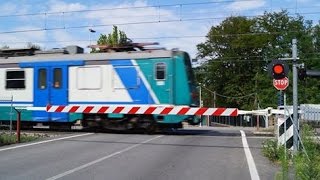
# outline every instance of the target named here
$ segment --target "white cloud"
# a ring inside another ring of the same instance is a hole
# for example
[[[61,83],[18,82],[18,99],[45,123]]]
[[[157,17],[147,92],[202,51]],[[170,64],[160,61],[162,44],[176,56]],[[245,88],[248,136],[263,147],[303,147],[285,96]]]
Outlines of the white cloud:
[[[296,0],[299,2],[303,3],[312,2],[314,0]]]
[[[85,6],[80,3],[69,3],[69,4],[66,2],[58,0],[50,0],[48,4],[49,7],[48,12],[59,12],[76,11],[85,10],[86,8],[86,6]]]
[[[90,9],[112,9],[114,10],[94,11],[90,11],[82,13],[77,12],[73,13],[59,13],[44,17],[40,16],[32,18],[32,24],[37,24],[38,28],[29,26],[25,26],[18,28],[22,30],[44,28],[59,28],[75,26],[85,26],[83,28],[67,29],[47,31],[10,34],[0,34],[1,40],[11,47],[16,46],[25,46],[26,42],[40,42],[46,49],[54,47],[63,47],[67,45],[78,45],[85,47],[90,44],[89,39],[90,35],[92,44],[96,41],[100,33],[109,34],[112,30],[112,24],[118,24],[119,29],[123,31],[136,42],[159,42],[160,46],[168,49],[177,48],[188,52],[195,58],[197,44],[204,41],[204,37],[207,33],[212,24],[209,20],[206,22],[198,23],[198,21],[176,21],[180,19],[179,11],[179,7],[168,8],[147,7],[149,8],[131,8],[136,7],[148,6],[147,2],[139,0],[133,2],[129,2],[118,4],[99,4],[97,3],[93,6],[89,6],[79,3],[68,3],[68,1],[58,0],[51,0],[39,9],[37,7],[37,12],[62,12],[83,10]],[[87,27],[89,25],[98,32],[94,34],[90,34]],[[200,35],[204,36],[199,38],[181,38],[183,36],[198,36]],[[180,37],[180,38],[167,38],[145,39],[155,37],[169,37]],[[30,7],[28,13],[35,13]],[[110,25],[100,27],[94,25]],[[12,7],[13,11],[18,7]],[[164,22],[166,21],[174,21],[176,22]],[[15,44],[12,42],[22,42]],[[31,22],[30,20],[24,22]]]
[[[89,22],[95,22],[95,24],[100,24],[109,25],[111,26],[99,27],[94,27],[98,32],[106,34],[111,32],[112,26],[110,25],[118,25],[119,29],[125,32],[129,38],[138,38],[133,40],[137,42],[146,42],[155,41],[160,42],[160,47],[165,47],[169,49],[176,48],[187,51],[194,57],[196,53],[196,45],[205,39],[203,38],[168,38],[146,39],[143,38],[156,37],[177,37],[189,35],[204,35],[209,31],[203,23],[201,27],[197,22],[187,21],[183,21],[179,22],[179,13],[178,9],[171,11],[163,8],[159,10],[157,7],[139,8],[124,8],[126,7],[139,6],[139,7],[149,5],[144,1],[137,1],[131,4],[124,4],[111,6],[101,5],[91,8],[95,10],[98,6],[101,9],[116,9],[113,10],[89,12],[86,16]],[[173,22],[164,22],[166,21],[175,21]],[[161,20],[161,23],[157,22]]]
[[[15,4],[11,3],[3,3],[5,4],[1,4],[0,9],[1,15],[6,15],[14,13],[17,11],[17,6]]]
[[[75,34],[71,31],[63,30],[58,30],[56,31],[52,31],[50,34],[51,38],[53,38],[56,43],[57,47],[64,47],[70,45],[77,45],[84,48],[89,45],[89,40],[87,41],[79,41],[78,37],[73,35]],[[52,45],[48,47],[51,47],[52,49]]]
[[[0,14],[3,15],[20,14],[24,14],[28,12],[29,6],[30,5],[21,4],[17,5],[16,3],[8,2],[4,3],[1,3],[0,6]]]
[[[11,34],[0,34],[0,40],[1,38],[0,46],[2,46],[6,45],[12,48],[23,48],[27,47],[28,43],[36,44],[42,47],[44,46],[43,42],[45,41],[45,33],[41,32],[25,32],[27,33]]]
[[[9,47],[16,48],[21,48],[26,47],[28,42],[32,42],[30,43],[39,42],[41,43],[35,43],[36,44],[41,46],[43,45],[42,42],[46,40],[46,33],[43,31],[36,31],[32,32],[26,32],[10,34],[0,34],[0,38],[2,43],[1,45],[8,45]],[[25,26],[14,29],[12,30],[15,31],[16,31],[28,29],[39,29],[38,27],[30,26]]]
[[[228,9],[240,11],[250,10],[259,8],[265,6],[266,2],[265,0],[257,0],[255,1],[238,1],[234,2],[227,6]]]

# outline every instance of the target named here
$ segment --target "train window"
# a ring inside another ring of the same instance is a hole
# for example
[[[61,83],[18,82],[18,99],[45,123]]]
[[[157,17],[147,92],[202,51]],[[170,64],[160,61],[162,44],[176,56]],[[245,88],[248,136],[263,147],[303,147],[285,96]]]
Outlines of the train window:
[[[156,73],[155,71],[156,75],[155,73],[156,80],[164,80],[166,75],[166,64],[164,63],[157,63],[156,66]]]
[[[60,68],[54,68],[54,80],[53,78],[54,85],[53,83],[54,88],[61,88],[62,84],[62,69]]]
[[[25,89],[25,72],[20,70],[10,70],[6,72],[6,89]]]
[[[38,88],[41,89],[45,89],[47,85],[47,73],[46,69],[39,69],[38,72]]]

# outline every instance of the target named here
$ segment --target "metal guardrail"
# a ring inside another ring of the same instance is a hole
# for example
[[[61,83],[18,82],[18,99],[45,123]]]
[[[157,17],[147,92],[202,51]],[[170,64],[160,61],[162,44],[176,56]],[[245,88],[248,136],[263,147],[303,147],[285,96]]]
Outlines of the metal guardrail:
[[[265,108],[267,109],[255,110],[249,111],[239,110],[239,113],[237,117],[213,117],[209,120],[212,122],[229,125],[234,126],[245,126],[254,127],[258,125],[258,126],[263,127],[268,127],[268,125],[273,125],[275,121],[275,118],[280,117],[284,117],[285,115],[292,114],[293,110],[293,106],[281,106],[277,108],[279,109]],[[298,109],[299,116],[299,120],[302,121],[308,121],[320,125],[320,104],[301,104]]]

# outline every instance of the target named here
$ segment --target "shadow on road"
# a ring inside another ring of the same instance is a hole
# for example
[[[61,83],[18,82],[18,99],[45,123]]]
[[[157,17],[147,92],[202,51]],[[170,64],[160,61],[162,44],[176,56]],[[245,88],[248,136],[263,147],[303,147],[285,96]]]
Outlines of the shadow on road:
[[[241,135],[239,131],[237,130],[226,130],[222,131],[206,130],[188,130],[183,129],[179,130],[168,130],[164,132],[159,133],[155,133],[154,135],[179,136],[183,137],[184,136],[188,136],[196,138],[214,137],[219,137],[223,138],[224,137],[229,139],[233,137],[236,138],[241,139]],[[221,143],[221,138],[220,140],[216,142],[215,141],[209,142],[212,144],[204,145],[200,143],[196,140],[186,143],[151,143],[151,142],[141,144],[144,146],[152,145],[153,146],[160,146],[183,147],[206,148],[214,148],[212,147],[219,148],[242,149],[244,149],[243,148],[242,144],[225,145],[225,143]],[[119,141],[105,141],[101,140],[101,141],[90,140],[68,139],[69,140],[64,140],[62,141],[77,142],[91,143],[114,144],[127,144],[131,145],[140,144],[139,142]],[[139,133],[128,132],[125,133],[121,132],[113,132],[113,134],[128,134],[139,135]],[[257,149],[261,149],[261,147],[252,147],[250,148]],[[106,134],[105,132],[102,134]],[[110,133],[110,131],[107,132]]]
[[[164,135],[183,136],[190,136],[188,135],[197,136],[241,136],[241,134],[239,130],[215,130],[195,129],[177,129],[179,130],[173,129],[165,129],[167,130],[163,130],[160,132],[156,132],[148,135]],[[143,130],[137,130],[125,131],[105,130],[101,130],[97,131],[94,132],[98,133],[102,133],[121,134],[148,134]],[[246,134],[250,135],[251,133],[252,132],[247,133],[246,131]]]
[[[213,148],[213,147],[218,148],[222,148],[239,149],[243,149],[243,146],[239,146],[235,145],[234,146],[216,145],[201,145],[196,143],[194,144],[188,144],[170,143],[138,143],[134,142],[118,141],[96,141],[78,140],[62,140],[64,141],[73,142],[77,142],[94,143],[112,144],[122,144],[133,145],[140,144],[143,146],[163,146],[180,147],[186,147],[203,148]],[[255,147],[254,148],[260,149],[262,148]]]
[[[158,134],[171,135],[178,135],[182,136],[186,135],[201,136],[241,136],[241,135],[240,131],[226,131],[208,130],[186,130],[183,129],[179,130],[168,130]]]

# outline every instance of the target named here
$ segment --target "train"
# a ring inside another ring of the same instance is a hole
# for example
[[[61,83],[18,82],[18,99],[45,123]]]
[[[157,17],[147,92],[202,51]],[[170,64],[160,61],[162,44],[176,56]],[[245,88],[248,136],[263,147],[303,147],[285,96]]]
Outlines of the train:
[[[199,105],[197,89],[191,63],[190,56],[185,51],[160,49],[151,49],[89,53],[85,53],[83,48],[76,46],[69,46],[62,48],[43,51],[35,48],[5,49],[0,50],[0,124],[7,124],[16,117],[12,117],[13,108],[21,109],[21,121],[23,126],[34,127],[40,124],[51,128],[62,126],[69,128],[79,124],[83,127],[125,130],[130,129],[140,129],[153,130],[159,128],[181,128],[183,122],[197,125],[200,121],[198,116],[188,115],[166,115],[120,114],[58,113],[39,110],[26,110],[26,107],[45,107],[49,105],[109,105],[113,104],[130,105],[150,105],[195,106]],[[12,101],[2,101],[3,97],[11,97]]]

